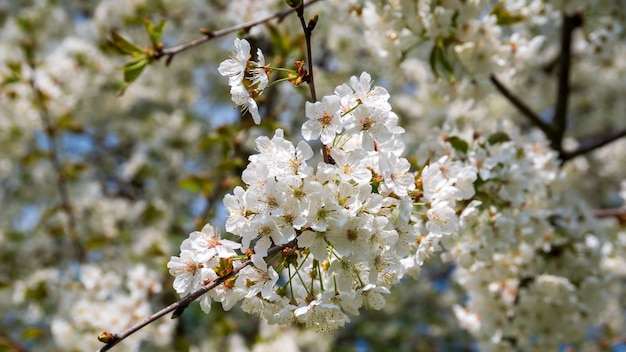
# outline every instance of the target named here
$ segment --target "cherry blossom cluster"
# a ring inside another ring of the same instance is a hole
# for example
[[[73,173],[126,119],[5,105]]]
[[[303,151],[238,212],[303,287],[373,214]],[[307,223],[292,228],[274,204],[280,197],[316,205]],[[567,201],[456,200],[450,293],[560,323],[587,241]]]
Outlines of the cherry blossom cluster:
[[[293,142],[289,129],[259,141],[263,144],[246,172],[246,185],[233,191],[228,227],[240,242],[224,240],[211,226],[193,233],[170,263],[176,290],[183,296],[236,271],[233,277],[210,291],[199,302],[206,311],[213,300],[228,308],[241,301],[245,310],[263,315],[269,321],[331,329],[359,312],[359,307],[378,307],[391,300],[385,289],[415,294],[429,284],[429,277],[392,285],[404,273],[418,275],[425,261],[439,251],[454,264],[454,280],[465,291],[454,309],[459,322],[474,336],[482,350],[593,350],[599,346],[584,346],[595,338],[606,340],[624,334],[624,277],[626,277],[626,231],[615,219],[594,219],[586,207],[614,208],[623,202],[614,194],[626,171],[624,138],[560,166],[543,138],[521,136],[506,120],[528,127],[488,79],[493,74],[543,118],[548,118],[554,105],[563,16],[580,15],[584,23],[573,32],[568,131],[564,143],[573,151],[580,143],[573,139],[624,127],[626,56],[623,3],[610,0],[324,1],[306,8],[320,13],[313,35],[317,90],[332,93],[338,81],[364,67],[392,94],[393,109],[402,118],[404,148],[388,94],[363,75],[338,88],[335,92],[307,105],[302,137],[311,144]],[[102,331],[118,333],[153,313],[170,296],[161,289],[163,264],[172,252],[172,229],[189,224],[190,209],[199,220],[198,183],[204,187],[224,173],[203,172],[225,160],[206,140],[227,131],[204,119],[213,109],[195,109],[211,97],[198,94],[216,81],[197,74],[227,58],[220,50],[213,50],[217,37],[195,50],[198,55],[175,55],[174,64],[163,69],[153,66],[143,72],[122,97],[115,98],[120,86],[120,67],[129,61],[110,57],[101,40],[115,27],[126,39],[145,49],[146,32],[140,16],[156,21],[167,15],[165,50],[186,45],[207,22],[213,30],[259,19],[286,10],[283,1],[239,0],[209,10],[205,1],[90,0],[3,2],[0,22],[0,198],[3,199],[0,255],[8,269],[0,276],[3,342],[10,349],[93,351],[102,346],[95,337]],[[223,343],[227,329],[205,327],[214,320],[185,315],[185,320],[163,319],[123,341],[121,350],[170,349],[175,330],[190,331],[184,343],[190,350],[249,350],[250,337],[243,329],[237,347]],[[218,71],[227,77],[233,102],[261,122],[256,99],[269,87],[268,57],[241,38]],[[256,25],[245,29],[254,42],[282,44],[271,52],[289,58],[302,36],[299,22],[279,19],[277,26]],[[265,318],[256,341],[319,349],[334,336],[311,334],[307,340],[286,325],[269,327]],[[273,111],[301,123],[305,117],[293,95],[272,91]],[[436,315],[420,310],[404,328],[418,324],[429,327]],[[452,303],[455,290],[445,290],[433,305],[441,313]],[[456,331],[457,324],[435,322],[440,341],[447,331]],[[510,137],[509,142],[483,134],[498,128]],[[67,251],[73,241],[85,250],[84,259]],[[298,181],[307,193],[300,198],[291,197]],[[59,189],[66,183],[68,203],[61,204]],[[62,169],[55,171],[49,157],[58,155]],[[338,334],[334,347],[349,340]],[[626,198],[626,181],[622,183],[621,198]],[[438,129],[444,122],[459,128]],[[323,143],[323,157],[313,151]]]
[[[86,264],[70,275],[70,271],[59,269],[42,269],[34,272],[27,278],[16,283],[16,289],[10,303],[16,306],[27,306],[25,318],[35,322],[44,312],[32,302],[32,297],[39,292],[49,297],[60,307],[60,312],[54,315],[50,322],[51,333],[57,348],[65,350],[74,350],[79,346],[82,351],[94,351],[101,347],[101,343],[93,336],[104,330],[113,329],[123,329],[132,324],[137,317],[146,316],[153,310],[148,300],[162,291],[159,273],[149,269],[143,263],[128,268],[125,274],[121,275],[94,264]],[[161,321],[147,329],[144,335],[133,336],[123,341],[122,346],[125,351],[140,351],[148,345],[154,348],[170,345],[176,322],[170,319]]]
[[[476,168],[442,158],[423,168],[420,175],[410,171],[410,162],[401,156],[404,146],[398,137],[405,131],[397,125],[398,117],[391,109],[388,92],[383,87],[373,86],[370,74],[363,73],[358,77],[352,77],[349,83],[336,87],[335,94],[323,97],[321,101],[306,104],[306,121],[301,128],[305,140],[321,139],[324,158],[315,168],[308,164],[314,155],[311,145],[302,140],[296,146],[286,139],[282,130],[277,130],[272,138],[260,137],[256,140],[258,154],[252,156],[242,175],[246,187],[238,187],[223,200],[229,214],[225,227],[227,231],[241,238],[241,244],[221,239],[209,224],[200,232],[194,232],[182,244],[180,257],[173,257],[168,265],[175,278],[174,286],[179,294],[185,295],[222,276],[221,271],[239,267],[244,259],[250,258],[252,265],[244,267],[235,277],[203,297],[201,301],[202,310],[209,312],[211,299],[222,303],[227,310],[240,299],[244,310],[262,315],[271,323],[295,322],[325,330],[343,326],[349,319],[345,313],[357,314],[360,307],[382,308],[385,303],[384,295],[408,270],[417,274],[426,256],[438,248],[439,238],[458,231],[458,219],[455,209],[456,202],[474,196],[473,182],[477,179]],[[226,66],[235,67],[235,59],[229,59],[220,66],[222,74],[228,72],[231,84],[240,82],[249,48],[244,40],[236,40],[235,48],[244,47],[237,69],[225,70]],[[296,243],[278,253],[268,255],[270,247]],[[238,248],[246,255],[236,253]]]
[[[442,159],[457,159],[456,163],[473,167],[477,170],[479,179],[474,185],[475,195],[462,211],[458,231],[441,242],[446,250],[442,255],[445,260],[453,260],[458,266],[454,279],[467,291],[468,299],[464,307],[458,305],[453,309],[462,326],[473,334],[484,351],[516,350],[556,350],[564,343],[582,343],[586,330],[595,323],[608,302],[607,291],[614,279],[614,274],[602,269],[614,249],[603,246],[607,242],[603,228],[591,217],[591,212],[561,189],[566,174],[560,171],[555,152],[551,151],[544,137],[535,135],[525,140],[516,135],[513,127],[507,134],[501,132],[486,138],[479,138],[469,143],[468,150],[461,152],[445,141],[450,138],[447,132],[422,145],[420,153],[427,155],[443,154]]]

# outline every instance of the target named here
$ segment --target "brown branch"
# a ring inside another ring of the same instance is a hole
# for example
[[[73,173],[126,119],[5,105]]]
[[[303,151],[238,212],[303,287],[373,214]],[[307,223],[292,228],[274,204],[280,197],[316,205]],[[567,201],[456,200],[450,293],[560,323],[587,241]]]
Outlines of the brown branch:
[[[176,46],[155,51],[153,58],[158,60],[163,57],[167,57],[166,61],[166,65],[169,65],[175,55],[179,53],[198,46],[212,39],[243,30],[248,30],[256,26],[270,21],[276,19],[280,22],[288,15],[297,10],[290,8],[257,20],[251,21],[225,28],[220,30],[214,31],[203,29],[200,31],[205,35],[202,37]],[[305,6],[309,6],[321,0],[312,0],[302,4]]]
[[[619,224],[625,225],[626,223],[626,207],[620,207],[622,208],[599,209],[594,210],[593,213],[596,218],[615,218],[621,223]]]
[[[305,22],[304,15],[304,4],[302,4],[295,9],[299,19],[305,35],[306,46],[308,66],[308,73],[306,77],[306,80],[309,86],[311,95],[311,101],[317,101],[315,87],[314,82],[313,65],[311,43],[311,35],[314,25],[312,27]]]
[[[75,258],[81,263],[85,257],[85,253],[78,239],[77,224],[76,219],[70,199],[69,194],[66,175],[63,170],[63,166],[59,157],[56,135],[56,128],[53,124],[46,103],[46,97],[38,87],[33,76],[28,82],[34,94],[34,100],[39,110],[39,114],[43,124],[45,134],[48,141],[48,158],[56,174],[56,185],[59,195],[61,203],[60,205],[61,209],[67,218],[66,230],[69,241],[74,250]],[[29,65],[34,72],[36,68],[35,63],[29,61]]]
[[[594,150],[602,147],[623,137],[626,136],[626,129],[621,131],[616,132],[590,142],[586,143],[575,150],[570,152],[561,151],[560,158],[564,163],[576,157],[581,155],[586,154]]]
[[[494,74],[490,74],[490,79],[499,92],[529,120],[535,126],[542,130],[548,139],[551,141],[555,133],[549,125],[542,121],[538,115],[524,102],[507,88]]]
[[[562,141],[567,128],[567,111],[570,92],[569,86],[571,59],[571,50],[572,34],[575,29],[582,25],[582,14],[576,14],[572,16],[564,14],[561,32],[561,46],[559,58],[559,66],[557,90],[557,99],[555,105],[555,109],[553,121],[554,138],[550,138],[553,148],[562,153]]]
[[[305,22],[304,13],[304,6],[302,3],[296,10],[298,16],[305,35],[306,46],[308,66],[308,73],[306,77],[306,81],[309,87],[311,96],[312,103],[317,101],[316,91],[314,82],[313,63],[311,39],[311,35],[317,23],[318,19],[317,14],[307,23]],[[322,156],[325,163],[330,163],[329,149],[326,145],[322,145]]]
[[[304,4],[301,4],[296,10],[298,16],[305,35],[306,46],[308,66],[308,73],[306,79],[310,90],[311,98],[312,103],[317,101],[316,92],[314,81],[313,64],[311,37],[312,32],[315,27],[317,23],[318,18],[316,14],[308,23],[308,25],[305,21],[304,16]],[[322,144],[322,155],[324,163],[329,163],[330,160],[328,147]]]
[[[229,273],[204,286],[181,299],[160,310],[137,324],[120,333],[116,334],[105,332],[98,335],[106,339],[106,344],[97,351],[101,352],[107,351],[131,335],[160,318],[169,313],[174,312],[172,318],[176,318],[180,316],[189,305],[190,303],[236,275],[244,268],[252,264],[252,260],[249,259],[233,270]],[[288,243],[270,248],[267,257],[268,258],[286,248],[294,248],[297,244],[297,237]]]

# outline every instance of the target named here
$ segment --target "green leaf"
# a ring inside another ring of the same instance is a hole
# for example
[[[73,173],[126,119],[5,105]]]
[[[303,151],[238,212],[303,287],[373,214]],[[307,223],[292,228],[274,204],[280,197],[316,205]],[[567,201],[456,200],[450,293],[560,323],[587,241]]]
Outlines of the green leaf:
[[[29,286],[26,291],[26,298],[30,301],[36,301],[44,299],[49,298],[48,289],[47,291],[46,283],[42,281],[38,281],[33,285]]]
[[[439,68],[442,68],[445,73],[449,75],[451,79],[453,78],[454,68],[451,62],[448,57],[448,53],[445,46],[442,38],[438,38],[434,44],[429,57],[429,61],[431,68],[436,76],[439,77]]]
[[[113,47],[123,54],[131,55],[134,57],[140,56],[144,54],[144,50],[137,46],[133,44],[118,33],[114,30],[111,30],[111,37],[107,38],[107,42]]]
[[[8,61],[5,63],[7,68],[8,68],[10,73],[4,76],[4,79],[3,79],[1,84],[4,85],[9,85],[9,84],[18,82],[21,80],[22,72],[22,66],[21,62],[17,61]]]
[[[466,154],[468,150],[468,143],[457,136],[451,136],[446,139],[446,142],[450,143],[453,148],[458,151],[464,154]]]
[[[149,62],[147,58],[144,58],[127,64],[123,67],[124,73],[124,82],[131,83],[137,79],[144,69]]]
[[[479,176],[481,175],[477,175],[477,179],[474,183],[474,187],[477,189],[484,184],[490,181],[488,180],[484,180]]]
[[[192,192],[203,193],[210,191],[213,186],[213,182],[207,179],[206,177],[198,175],[188,175],[178,181],[178,186],[182,188]]]
[[[382,182],[382,178],[378,177],[371,179],[370,184],[372,187],[372,193],[378,193],[380,184]]]
[[[147,18],[142,18],[143,21],[149,36],[150,41],[155,49],[159,44],[166,21],[162,20],[155,26],[151,20]]]
[[[154,40],[152,40],[153,45],[158,46],[159,43],[163,33],[164,27],[165,29],[166,22],[165,20],[161,20],[157,25],[154,30]]]
[[[497,25],[511,25],[525,20],[524,16],[518,15],[512,15],[505,7],[503,2],[499,2],[490,10],[490,15],[495,15],[497,19]]]
[[[438,41],[437,45],[439,49],[438,52],[438,61],[444,69],[448,74],[452,74],[454,70],[452,65],[450,61],[449,61],[447,57],[447,53],[443,44],[442,40],[438,40]]]
[[[509,136],[506,133],[502,132],[497,132],[489,136],[487,140],[489,144],[494,145],[501,143],[506,142],[511,140]]]
[[[25,16],[23,17],[14,17],[14,20],[20,30],[21,30],[25,33],[29,34],[33,32],[35,27],[32,20]]]
[[[77,133],[81,133],[84,132],[84,128],[82,124],[74,120],[72,115],[70,113],[60,116],[55,123],[56,127],[60,129],[66,130]]]
[[[5,63],[7,67],[12,72],[18,75],[21,75],[22,69],[22,63],[19,61],[7,61]]]
[[[19,159],[19,165],[22,167],[28,167],[33,165],[37,162],[47,157],[46,153],[39,149],[35,149],[37,150],[32,150],[28,153]]]
[[[429,55],[429,62],[432,70],[435,76],[436,77],[440,76],[439,75],[437,67],[438,47],[439,46],[435,43]]]
[[[35,327],[28,327],[22,332],[21,337],[24,340],[36,339],[45,335],[45,330]]]
[[[292,8],[296,8],[302,6],[303,1],[301,0],[286,0],[286,4]]]
[[[139,76],[147,65],[151,62],[149,57],[144,57],[144,58],[128,63],[123,67],[124,75],[124,80],[125,84],[121,88],[117,95],[122,96],[127,88],[129,87],[131,83],[135,81]]]
[[[64,177],[69,180],[75,180],[79,177],[81,173],[89,168],[89,164],[80,162],[70,162],[68,161],[63,163],[62,168],[62,172]]]
[[[156,221],[163,218],[163,211],[157,207],[152,204],[149,204],[140,215],[140,221],[145,222],[143,223],[148,223]]]
[[[110,239],[108,238],[104,235],[94,233],[89,236],[89,237],[87,241],[83,243],[84,248],[87,250],[93,250],[102,248],[108,244],[110,244]]]

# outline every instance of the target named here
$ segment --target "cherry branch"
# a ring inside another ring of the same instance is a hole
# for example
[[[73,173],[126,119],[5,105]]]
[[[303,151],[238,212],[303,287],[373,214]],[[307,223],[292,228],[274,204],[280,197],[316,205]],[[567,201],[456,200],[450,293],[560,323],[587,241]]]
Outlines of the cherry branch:
[[[621,224],[626,224],[626,208],[622,207],[620,208],[598,209],[594,210],[593,213],[596,218],[616,218],[620,223]]]
[[[542,121],[538,115],[524,102],[507,88],[494,74],[490,74],[490,79],[499,92],[513,105],[534,125],[543,131],[547,138],[551,139],[552,141],[552,137],[555,133],[550,125]]]
[[[97,351],[102,352],[107,351],[131,335],[169,313],[173,311],[172,319],[179,317],[189,305],[189,304],[239,273],[244,268],[252,264],[252,259],[248,259],[229,273],[217,279],[164,308],[155,313],[133,326],[122,332],[117,334],[106,332],[99,334],[98,339],[106,343],[105,345]],[[273,255],[287,248],[293,248],[297,246],[297,237],[286,244],[275,246],[269,249],[266,258],[270,258]]]
[[[624,130],[612,133],[601,138],[597,138],[590,142],[582,144],[579,148],[575,150],[570,152],[562,151],[560,155],[560,159],[565,162],[574,158],[581,155],[586,154],[596,149],[600,148],[621,138],[626,136],[626,128]]]
[[[178,45],[173,47],[155,50],[155,51],[152,57],[157,60],[163,57],[166,57],[166,65],[170,64],[175,55],[182,52],[200,45],[214,38],[221,37],[231,33],[238,32],[243,30],[247,31],[256,26],[270,21],[276,19],[280,22],[287,16],[297,10],[293,8],[287,9],[257,20],[250,21],[215,31],[213,31],[206,29],[200,29],[204,36],[183,44]],[[302,4],[302,7],[309,6],[321,0],[311,0]]]
[[[574,30],[582,25],[582,17],[579,13],[572,16],[564,14],[561,32],[561,46],[560,53],[557,92],[557,99],[555,105],[555,111],[553,121],[553,128],[555,133],[551,141],[554,148],[560,153],[562,153],[562,142],[567,126],[567,111],[570,92],[569,86],[571,59],[571,50],[572,34]]]
[[[306,81],[309,86],[311,95],[311,99],[313,102],[317,101],[315,87],[314,83],[313,66],[312,58],[311,39],[311,35],[314,28],[317,23],[318,16],[316,14],[307,25],[305,21],[304,14],[304,5],[302,2],[295,10],[297,14],[304,32],[305,36],[307,56],[308,66],[308,73],[306,76]]]
[[[67,236],[72,247],[77,260],[81,262],[84,260],[85,254],[84,250],[80,244],[78,237],[77,227],[77,223],[69,195],[66,173],[64,171],[59,155],[56,134],[56,128],[53,124],[45,101],[46,97],[38,87],[33,76],[29,79],[29,83],[34,95],[34,102],[38,107],[40,116],[48,142],[48,158],[56,174],[56,186],[61,202],[60,207],[67,218]],[[29,65],[34,72],[36,68],[35,63],[29,60]]]
[[[624,135],[618,134],[610,137],[605,140],[573,152],[564,152],[562,144],[567,127],[567,113],[570,90],[569,84],[570,76],[572,34],[574,30],[582,25],[582,14],[577,14],[572,15],[563,14],[563,22],[561,32],[561,47],[559,55],[559,66],[557,90],[557,98],[555,104],[554,115],[552,120],[549,124],[541,120],[538,115],[519,98],[500,82],[493,73],[489,78],[499,92],[515,106],[524,116],[530,120],[532,124],[542,130],[551,143],[551,147],[559,153],[559,157],[562,163],[574,157],[600,147]]]
[[[300,5],[295,8],[303,30],[305,37],[307,55],[308,73],[305,78],[305,80],[308,84],[310,91],[312,103],[317,101],[316,91],[314,82],[313,63],[311,39],[311,35],[316,25],[319,18],[317,14],[316,14],[310,19],[308,23],[305,22],[304,13],[304,4],[300,2]],[[322,145],[322,155],[324,163],[329,163],[330,161],[329,149],[326,145]],[[297,3],[297,0],[293,1]]]

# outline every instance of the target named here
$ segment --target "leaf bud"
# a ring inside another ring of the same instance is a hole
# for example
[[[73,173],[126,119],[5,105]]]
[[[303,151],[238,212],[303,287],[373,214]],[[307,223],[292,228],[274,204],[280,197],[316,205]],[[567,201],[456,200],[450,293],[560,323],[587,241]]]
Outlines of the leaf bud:
[[[318,22],[319,17],[318,14],[315,14],[309,21],[307,26],[307,30],[309,33],[313,31],[313,30],[316,26]]]
[[[301,6],[302,4],[302,0],[286,0],[287,5],[291,7],[292,8],[297,8]]]

